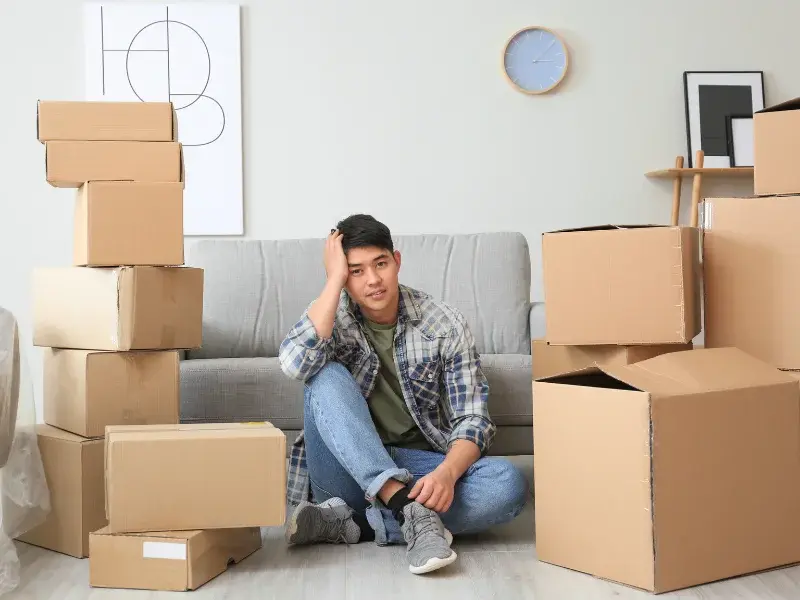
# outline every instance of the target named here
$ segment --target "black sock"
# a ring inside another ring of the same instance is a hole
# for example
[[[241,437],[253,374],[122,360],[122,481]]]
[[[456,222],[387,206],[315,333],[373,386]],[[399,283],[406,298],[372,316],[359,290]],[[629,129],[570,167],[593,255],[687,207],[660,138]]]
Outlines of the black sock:
[[[403,513],[402,512],[404,507],[414,501],[408,497],[409,488],[405,486],[397,491],[388,501],[387,506],[391,511],[395,519],[402,525],[404,521]]]
[[[354,512],[351,518],[359,527],[361,531],[359,542],[363,542],[374,541],[375,537],[374,530],[370,526],[365,516],[360,513]]]

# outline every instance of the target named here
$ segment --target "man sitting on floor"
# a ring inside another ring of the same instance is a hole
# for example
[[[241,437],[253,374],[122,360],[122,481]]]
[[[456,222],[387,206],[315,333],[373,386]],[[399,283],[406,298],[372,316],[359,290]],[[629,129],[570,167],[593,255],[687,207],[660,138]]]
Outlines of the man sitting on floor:
[[[394,250],[389,228],[368,215],[354,215],[339,223],[327,238],[323,257],[328,280],[319,298],[313,302],[280,346],[280,363],[285,374],[305,383],[304,431],[293,446],[289,469],[289,502],[295,506],[286,530],[288,544],[376,541],[380,545],[406,542],[410,572],[417,574],[430,572],[455,561],[451,535],[478,531],[513,519],[523,510],[529,490],[524,476],[506,459],[485,457],[496,429],[487,409],[489,389],[471,333],[462,313],[424,293],[399,284],[400,253]]]

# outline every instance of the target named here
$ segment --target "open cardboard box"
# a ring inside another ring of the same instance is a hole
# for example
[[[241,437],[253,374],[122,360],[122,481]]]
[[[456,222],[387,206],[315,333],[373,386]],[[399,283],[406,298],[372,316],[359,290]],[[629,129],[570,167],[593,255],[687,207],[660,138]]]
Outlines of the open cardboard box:
[[[639,363],[590,369],[534,383],[534,458],[537,554],[540,560],[654,592],[664,592],[800,562],[800,387],[794,378],[735,348],[672,352]]]

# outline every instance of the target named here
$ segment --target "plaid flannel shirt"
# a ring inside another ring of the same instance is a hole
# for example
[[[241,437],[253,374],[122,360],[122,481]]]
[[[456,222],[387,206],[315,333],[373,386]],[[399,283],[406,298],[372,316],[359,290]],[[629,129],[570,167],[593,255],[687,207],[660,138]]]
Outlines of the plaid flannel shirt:
[[[488,410],[488,383],[483,373],[473,337],[461,312],[421,292],[401,285],[397,328],[394,347],[399,376],[405,402],[415,422],[433,448],[445,454],[455,440],[464,439],[474,442],[484,455],[491,445],[496,429]],[[365,398],[371,396],[379,369],[379,358],[372,348],[363,330],[360,309],[343,290],[336,315],[333,333],[330,338],[320,338],[306,311],[281,344],[279,355],[282,370],[286,375],[304,382],[311,378],[331,359],[342,364],[353,374]],[[291,449],[287,482],[288,501],[293,505],[310,498],[310,492],[303,435],[302,431]]]

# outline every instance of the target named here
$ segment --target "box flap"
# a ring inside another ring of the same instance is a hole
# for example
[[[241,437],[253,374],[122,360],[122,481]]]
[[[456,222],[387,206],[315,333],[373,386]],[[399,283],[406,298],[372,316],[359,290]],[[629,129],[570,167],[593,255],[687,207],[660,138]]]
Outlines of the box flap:
[[[111,532],[108,526],[93,532],[91,535],[105,535],[118,537],[122,536],[139,537],[153,537],[180,540],[188,540],[202,533],[203,530],[171,531],[149,532],[115,533]]]
[[[611,230],[633,229],[652,228],[660,228],[671,227],[667,225],[651,224],[607,224],[603,225],[591,226],[561,229],[543,233],[543,235],[547,235],[557,233],[580,232]]]
[[[88,438],[77,435],[46,424],[38,424],[36,427],[36,432],[38,436],[46,437],[60,440],[66,442],[80,444],[100,440],[100,437]]]
[[[800,109],[800,97],[797,97],[772,106],[771,106],[755,112],[754,114],[785,111],[794,110]]]
[[[249,430],[258,429],[267,429],[279,431],[269,422],[243,422],[221,423],[179,424],[124,425],[109,425],[105,427],[106,436],[115,433],[149,432],[172,431],[197,431],[216,430],[225,431],[245,429]]]
[[[715,348],[691,350],[661,355],[647,360],[629,365],[605,367],[601,369],[609,375],[638,389],[657,395],[676,395],[747,388],[792,382],[792,379],[774,367],[751,356],[736,348]]]

